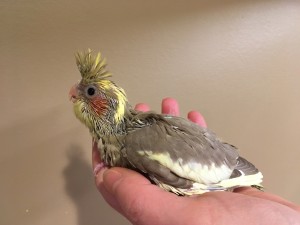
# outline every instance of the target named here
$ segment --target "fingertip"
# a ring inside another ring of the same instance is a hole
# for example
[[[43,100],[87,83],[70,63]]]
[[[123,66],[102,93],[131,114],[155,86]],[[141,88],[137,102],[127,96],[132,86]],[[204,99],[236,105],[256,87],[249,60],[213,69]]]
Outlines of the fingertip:
[[[139,111],[144,112],[150,111],[150,107],[146,104],[142,103],[138,103],[137,105],[136,103],[135,110]]]
[[[197,111],[190,111],[188,114],[188,119],[193,122],[201,126],[206,128],[207,126],[206,122],[203,116]]]
[[[167,97],[162,100],[162,104],[161,109],[162,107],[162,113],[165,114],[176,116],[179,116],[180,112],[179,114],[179,107],[178,103],[176,99],[169,97]]]
[[[106,189],[107,190],[113,194],[114,194],[115,190],[116,187],[118,183],[122,178],[123,174],[114,169],[109,169],[105,171],[103,175],[103,179],[104,185]]]

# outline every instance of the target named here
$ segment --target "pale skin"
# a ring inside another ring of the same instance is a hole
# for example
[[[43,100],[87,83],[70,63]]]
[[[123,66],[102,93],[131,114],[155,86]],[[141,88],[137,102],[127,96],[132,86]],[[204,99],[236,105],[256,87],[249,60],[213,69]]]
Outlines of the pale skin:
[[[241,188],[237,189],[233,192],[213,192],[193,197],[180,197],[165,191],[153,184],[143,176],[136,172],[128,169],[115,167],[110,169],[104,168],[95,173],[95,182],[98,189],[106,201],[116,210],[127,218],[134,225],[203,225],[263,225],[300,225],[300,206],[268,192],[262,192],[253,188]],[[167,98],[162,101],[162,114],[179,115],[179,108],[176,100],[171,98]],[[195,111],[191,111],[188,115],[188,119],[202,126],[206,127],[206,123],[201,114]],[[97,168],[100,162],[97,146],[93,144],[92,158],[93,168]],[[149,107],[145,104],[137,104],[136,109],[142,111],[148,111]]]

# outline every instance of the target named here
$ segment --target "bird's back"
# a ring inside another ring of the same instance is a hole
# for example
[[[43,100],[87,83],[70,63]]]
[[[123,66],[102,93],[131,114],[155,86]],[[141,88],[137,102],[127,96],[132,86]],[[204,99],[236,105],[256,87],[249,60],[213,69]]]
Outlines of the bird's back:
[[[238,186],[242,180],[245,184],[252,183],[257,184],[261,182],[261,175],[257,169],[250,163],[239,156],[236,148],[229,144],[222,142],[213,132],[206,128],[201,127],[185,119],[178,117],[166,116],[149,112],[151,113],[136,113],[128,123],[129,130],[124,140],[124,149],[127,158],[131,165],[143,172],[148,174],[154,181],[164,188],[175,192],[180,189],[179,193],[197,188],[203,192],[212,190],[227,189]],[[247,175],[260,175],[253,178],[249,182],[245,182]],[[237,179],[243,177],[243,180]],[[224,185],[220,185],[222,181]],[[242,182],[239,186],[243,186]]]

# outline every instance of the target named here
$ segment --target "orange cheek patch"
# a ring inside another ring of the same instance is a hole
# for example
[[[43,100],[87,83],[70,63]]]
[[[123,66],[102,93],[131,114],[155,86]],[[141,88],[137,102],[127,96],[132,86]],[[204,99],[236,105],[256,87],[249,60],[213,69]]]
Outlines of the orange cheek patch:
[[[107,101],[108,100],[104,99],[98,97],[95,97],[95,98],[91,100],[91,106],[95,113],[100,116],[106,113],[108,107],[107,105]]]

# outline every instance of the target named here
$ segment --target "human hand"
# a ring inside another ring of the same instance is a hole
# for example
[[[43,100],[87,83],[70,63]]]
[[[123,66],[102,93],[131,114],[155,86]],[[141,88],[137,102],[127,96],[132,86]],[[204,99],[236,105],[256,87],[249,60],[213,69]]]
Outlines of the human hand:
[[[226,224],[235,225],[250,225],[257,224],[288,225],[286,224],[300,225],[300,207],[278,196],[251,188],[239,188],[232,192],[212,192],[192,197],[179,197],[172,193],[167,192],[157,186],[152,184],[145,177],[134,171],[123,168],[114,167],[110,169],[106,168],[100,170],[95,176],[96,186],[106,201],[115,209],[135,225],[179,225],[183,224],[196,225]],[[168,98],[163,100],[162,105],[162,113],[174,115],[179,115],[179,108],[176,100]],[[188,114],[188,118],[192,121],[202,126],[206,126],[205,120],[200,113],[193,111]],[[93,146],[93,163],[94,169],[100,162],[99,155],[96,143]],[[137,104],[136,109],[142,111],[148,111],[149,107],[145,104]]]

